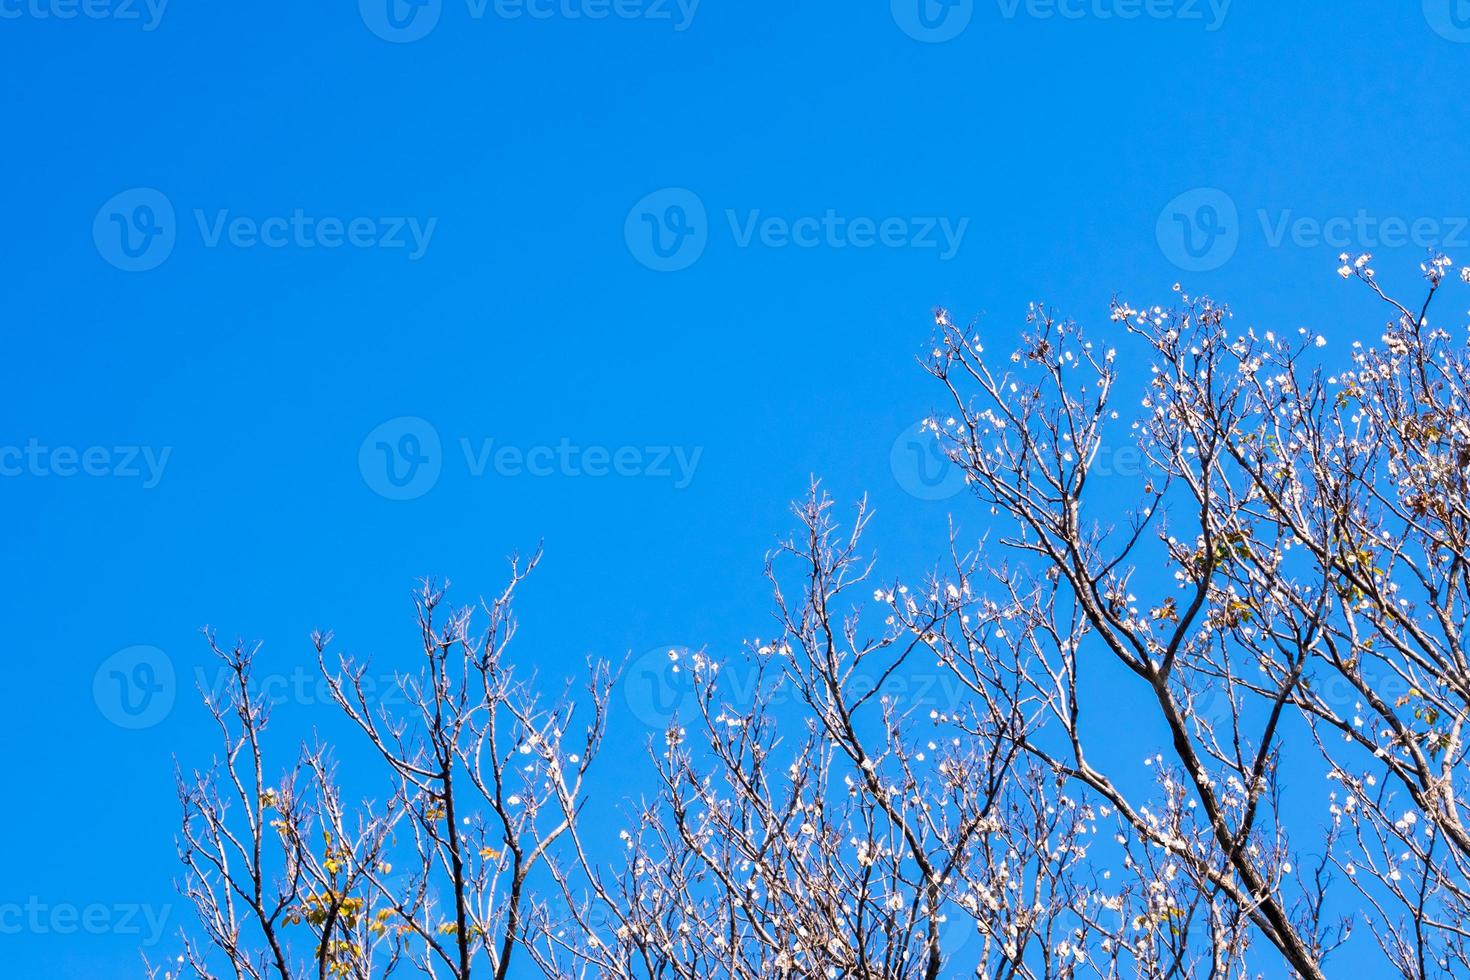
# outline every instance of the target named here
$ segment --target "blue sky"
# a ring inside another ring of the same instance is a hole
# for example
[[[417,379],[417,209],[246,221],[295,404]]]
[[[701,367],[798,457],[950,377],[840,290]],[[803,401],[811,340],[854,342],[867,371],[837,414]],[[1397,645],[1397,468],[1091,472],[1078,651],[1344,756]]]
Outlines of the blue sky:
[[[1462,1],[1209,4],[1206,0],[976,0],[923,20],[906,4],[554,1],[443,0],[394,23],[373,3],[255,7],[111,0],[0,0],[0,132],[5,136],[0,455],[7,683],[0,687],[0,739],[13,748],[0,831],[0,947],[13,976],[127,976],[156,917],[170,933],[189,919],[174,890],[172,757],[202,765],[212,738],[192,687],[211,662],[198,628],[264,641],[268,668],[287,688],[313,670],[308,631],[335,628],[342,648],[400,664],[413,642],[409,589],[422,574],[451,578],[462,601],[501,586],[505,555],[546,542],[546,561],[525,590],[517,658],[553,679],[575,672],[588,654],[616,658],[679,645],[728,651],[770,627],[761,563],[813,473],[844,503],[867,491],[879,512],[873,540],[890,572],[918,572],[940,553],[948,515],[978,537],[985,515],[905,468],[904,432],[942,397],[918,366],[938,304],[1008,337],[1033,299],[1100,325],[1111,297],[1164,303],[1174,281],[1230,300],[1242,321],[1348,338],[1375,330],[1377,314],[1335,275],[1337,252],[1371,248],[1384,278],[1409,284],[1428,240],[1470,256],[1462,93],[1470,77],[1470,11]],[[113,671],[166,688],[134,716],[111,685]],[[316,713],[311,689],[292,688],[279,725],[305,735]],[[97,928],[68,927],[54,909],[98,907]],[[615,735],[629,745],[645,737],[634,704]]]

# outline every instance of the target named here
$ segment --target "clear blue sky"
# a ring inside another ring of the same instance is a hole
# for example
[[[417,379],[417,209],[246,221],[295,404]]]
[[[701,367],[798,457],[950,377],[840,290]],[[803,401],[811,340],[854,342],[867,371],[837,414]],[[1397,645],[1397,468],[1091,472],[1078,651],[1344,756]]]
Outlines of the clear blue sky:
[[[726,652],[770,626],[761,563],[812,473],[844,502],[868,491],[879,513],[873,541],[891,572],[914,573],[938,555],[948,513],[977,536],[984,516],[960,498],[938,499],[893,461],[895,441],[940,398],[913,358],[924,350],[936,304],[1009,334],[1033,298],[1099,324],[1115,292],[1138,304],[1167,301],[1175,280],[1231,300],[1242,320],[1340,337],[1374,330],[1378,316],[1334,274],[1339,246],[1315,241],[1313,221],[1375,250],[1383,276],[1407,282],[1422,254],[1411,232],[1470,243],[1463,92],[1470,81],[1470,15],[1443,2],[1156,2],[1164,17],[1122,18],[1130,0],[1047,3],[980,0],[928,23],[900,3],[629,2],[632,17],[588,18],[586,0],[520,5],[441,0],[396,29],[380,4],[235,5],[88,0],[97,17],[74,16],[69,0],[0,0],[0,132],[5,140],[0,288],[5,683],[0,686],[0,741],[10,749],[0,827],[0,954],[11,977],[131,976],[150,928],[141,913],[124,929],[118,908],[142,906],[175,930],[190,914],[175,894],[173,759],[204,764],[213,739],[192,687],[210,663],[198,627],[264,641],[269,670],[285,679],[312,671],[308,631],[335,628],[343,648],[401,665],[413,641],[409,590],[418,575],[450,577],[463,601],[500,587],[505,554],[546,541],[547,559],[524,593],[518,659],[558,679],[591,654],[616,658],[678,644]],[[40,912],[42,928],[12,928],[29,906],[108,909],[89,930]],[[278,716],[283,732],[305,735],[314,713],[311,691],[289,695]],[[137,717],[112,682],[175,679]],[[645,737],[634,703],[615,734],[628,747]]]

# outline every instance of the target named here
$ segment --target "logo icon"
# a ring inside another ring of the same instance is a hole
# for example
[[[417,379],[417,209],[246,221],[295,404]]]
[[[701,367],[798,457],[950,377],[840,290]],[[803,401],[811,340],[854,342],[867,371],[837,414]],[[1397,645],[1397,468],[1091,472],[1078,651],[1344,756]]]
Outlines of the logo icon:
[[[1195,676],[1191,680],[1195,688],[1187,708],[1187,716],[1197,723],[1212,730],[1218,735],[1225,735],[1230,731],[1233,715],[1233,710],[1229,694],[1218,679]]]
[[[1459,43],[1470,43],[1470,0],[1423,0],[1424,15],[1431,27],[1444,38]]]
[[[692,706],[695,693],[692,661],[696,651],[688,647],[674,645],[657,647],[640,655],[630,663],[622,681],[624,697],[631,713],[651,729],[665,731],[675,717],[683,713],[686,706]]]
[[[148,729],[162,722],[170,713],[176,697],[176,677],[172,661],[161,649],[141,644],[121,650],[106,659],[96,671],[93,682],[94,700],[103,716],[121,728],[132,730]]]
[[[1223,191],[1215,188],[1198,188],[1175,197],[1161,212],[1156,229],[1158,242],[1165,256],[1179,268],[1193,272],[1213,271],[1225,265],[1234,255],[1239,245],[1241,233],[1238,209],[1233,199]]]
[[[966,489],[963,469],[946,455],[935,433],[926,429],[922,423],[916,423],[903,431],[893,444],[890,453],[890,467],[897,482],[910,495],[922,500],[935,501],[952,498]]]
[[[439,892],[430,874],[424,871],[384,872],[381,863],[377,870],[379,882],[385,894],[391,898],[414,917],[421,920],[436,919],[438,910],[444,909]]]
[[[443,460],[440,437],[433,425],[419,417],[398,417],[387,421],[372,430],[362,442],[359,452],[359,467],[364,480],[370,489],[389,500],[404,501],[418,498],[429,492],[437,483],[441,473]]]
[[[545,913],[548,924],[557,929],[590,929],[595,936],[604,941],[608,938],[602,933],[616,929],[617,923],[605,903],[593,897],[589,897],[584,904],[575,906],[558,890],[545,901]]]
[[[422,39],[434,30],[438,23],[442,12],[442,0],[359,0],[360,14],[367,27],[381,39],[394,43],[411,43]]]
[[[905,33],[916,40],[927,43],[943,43],[954,39],[965,31],[974,16],[974,0],[891,0],[891,9],[894,20]]]
[[[176,245],[177,227],[174,209],[168,198],[161,192],[150,188],[135,188],[116,195],[100,208],[94,220],[93,231],[94,243],[100,255],[116,268],[130,272],[145,272],[156,268],[168,259]]]
[[[659,272],[675,272],[691,267],[703,254],[710,238],[707,211],[701,199],[691,191],[683,188],[667,188],[647,195],[629,211],[625,226],[625,237],[630,253],[644,266]]]

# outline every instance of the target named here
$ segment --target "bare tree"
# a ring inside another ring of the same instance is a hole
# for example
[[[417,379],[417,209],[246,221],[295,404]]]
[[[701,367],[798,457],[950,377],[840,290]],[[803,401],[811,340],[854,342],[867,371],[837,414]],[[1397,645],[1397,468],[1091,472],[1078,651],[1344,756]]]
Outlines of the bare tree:
[[[864,547],[866,504],[845,523],[817,485],[796,509],[798,532],[770,558],[774,631],[734,660],[670,651],[693,695],[648,750],[648,796],[628,802],[627,821],[578,819],[583,774],[602,734],[609,674],[592,667],[592,720],[577,756],[563,754],[571,708],[537,709],[498,666],[510,592],[491,607],[490,638],[471,644],[463,620],[432,630],[435,591],[419,602],[432,681],[417,700],[416,741],[371,716],[346,667],[331,690],[395,775],[390,803],[358,811],[350,828],[324,750],[307,751],[266,803],[247,682],[221,717],[229,788],[250,819],[228,831],[217,778],[187,784],[187,857],[208,943],[233,958],[238,976],[288,976],[280,922],[310,928],[318,972],[367,977],[404,959],[424,973],[466,977],[477,953],[501,976],[515,953],[552,977],[1325,977],[1345,969],[1416,978],[1470,974],[1470,831],[1464,799],[1470,664],[1462,635],[1470,599],[1470,428],[1466,400],[1470,347],[1428,316],[1452,266],[1438,255],[1424,265],[1424,298],[1409,306],[1381,289],[1368,256],[1345,258],[1341,272],[1385,305],[1388,325],[1335,373],[1323,367],[1323,337],[1236,327],[1227,307],[1179,291],[1173,304],[1139,311],[1119,301],[1098,336],[1033,306],[1018,349],[988,354],[978,326],[959,327],[941,310],[928,366],[948,405],[925,424],[966,479],[987,530],[973,545],[952,530],[936,569],[913,580],[881,577]],[[446,913],[387,888],[376,869],[399,826],[412,828],[424,880],[433,868],[456,883]],[[448,806],[463,810],[463,791],[496,820],[464,842]],[[959,695],[937,703],[889,680],[944,677]],[[513,773],[508,747],[534,756],[516,805],[500,796]],[[468,684],[443,669],[449,648],[462,648]],[[1110,466],[1119,446],[1136,448],[1139,467]],[[266,878],[260,854],[269,842],[280,868]],[[326,853],[313,846],[309,826],[331,833]],[[256,830],[278,815],[287,830]]]
[[[210,643],[232,681],[223,695],[205,698],[223,739],[225,753],[210,770],[178,778],[183,814],[180,854],[188,873],[180,885],[198,911],[204,942],[187,942],[175,975],[248,978],[348,977],[354,980],[412,974],[467,979],[473,974],[505,978],[528,925],[528,883],[550,847],[567,831],[582,800],[584,776],[601,746],[611,677],[605,665],[589,664],[585,724],[575,727],[576,703],[566,698],[547,706],[511,672],[503,656],[517,626],[510,606],[514,592],[537,561],[513,566],[511,582],[501,594],[482,606],[488,623],[476,634],[473,609],[444,607],[444,590],[428,582],[415,597],[423,666],[418,674],[398,676],[393,698],[374,691],[365,665],[344,657],[329,663],[330,634],[312,637],[331,701],[382,762],[381,802],[345,803],[331,751],[325,743],[303,747],[294,764],[278,779],[264,756],[269,707],[252,682],[257,648]]]
[[[1334,376],[1320,366],[1321,337],[1234,328],[1228,308],[1180,293],[1174,306],[1140,311],[1118,302],[1102,340],[1034,306],[1020,348],[996,356],[941,311],[929,368],[951,405],[926,423],[992,516],[993,538],[966,549],[953,534],[943,567],[913,586],[880,582],[858,546],[866,511],[843,532],[817,490],[798,511],[804,533],[781,550],[795,566],[789,587],[773,569],[779,636],[748,653],[761,685],[752,699],[730,700],[717,663],[694,657],[698,710],[677,722],[651,755],[663,791],[640,811],[616,880],[592,865],[581,870],[611,911],[608,929],[573,921],[538,956],[548,973],[630,976],[1327,976],[1326,961],[1360,930],[1353,961],[1417,978],[1466,972],[1465,744],[1466,485],[1470,454],[1466,344],[1428,319],[1451,264],[1438,256],[1423,266],[1428,295],[1412,308],[1383,292],[1365,255],[1342,267],[1384,302],[1391,318],[1378,344],[1353,346],[1351,367]],[[850,676],[937,666],[959,680],[968,696],[951,711],[921,709],[850,688]],[[1110,449],[1132,442],[1144,463],[1133,472],[1109,471]],[[1135,767],[1150,725],[1159,734],[1141,775]],[[773,710],[783,684],[796,691],[796,711]],[[942,937],[957,924],[974,938],[953,948]]]

